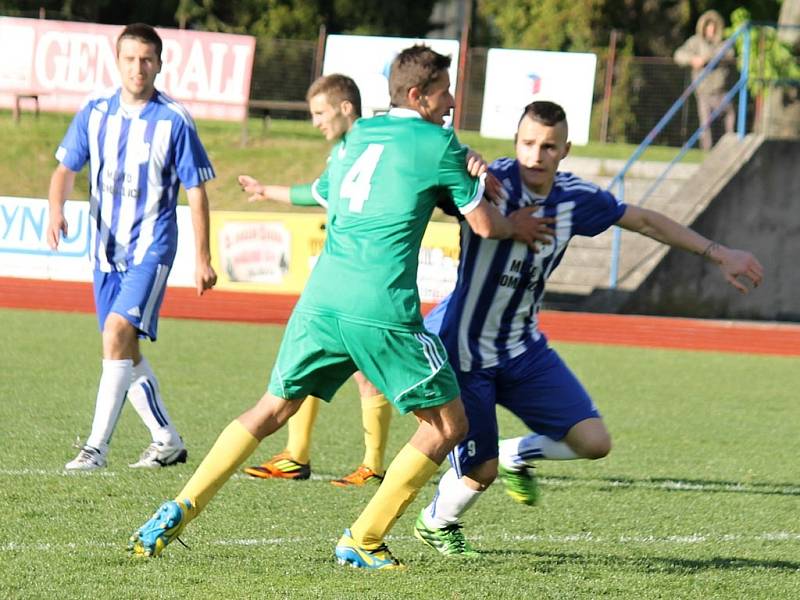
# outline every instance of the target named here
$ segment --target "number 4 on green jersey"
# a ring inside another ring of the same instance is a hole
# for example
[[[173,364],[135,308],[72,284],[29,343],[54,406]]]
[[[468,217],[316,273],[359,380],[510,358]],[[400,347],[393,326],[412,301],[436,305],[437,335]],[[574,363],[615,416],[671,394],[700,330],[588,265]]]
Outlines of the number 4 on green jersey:
[[[351,213],[361,213],[365,202],[369,195],[372,178],[384,148],[384,144],[369,144],[366,149],[355,161],[344,177],[340,187],[340,198],[349,200],[348,208]]]

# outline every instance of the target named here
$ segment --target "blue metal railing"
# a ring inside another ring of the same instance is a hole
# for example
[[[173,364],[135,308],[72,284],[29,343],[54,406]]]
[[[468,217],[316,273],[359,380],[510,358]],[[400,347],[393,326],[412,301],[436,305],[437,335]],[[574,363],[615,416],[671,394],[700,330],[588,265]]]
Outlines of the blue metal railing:
[[[732,102],[734,96],[739,93],[737,125],[737,135],[740,140],[745,136],[747,109],[747,86],[749,75],[750,53],[750,21],[740,26],[721,48],[715,56],[704,68],[696,79],[689,85],[656,125],[647,135],[609,185],[609,189],[620,201],[624,201],[624,187],[626,174],[685,103],[698,86],[719,63],[732,48],[739,37],[743,35],[742,69],[738,80],[727,93],[720,104],[714,109],[706,122],[701,122],[698,128],[683,145],[678,153],[640,198],[637,204],[642,205],[663,181],[676,163],[680,161],[725,108]],[[609,280],[609,288],[616,289],[618,280],[621,239],[621,228],[614,227],[612,242],[612,250]]]

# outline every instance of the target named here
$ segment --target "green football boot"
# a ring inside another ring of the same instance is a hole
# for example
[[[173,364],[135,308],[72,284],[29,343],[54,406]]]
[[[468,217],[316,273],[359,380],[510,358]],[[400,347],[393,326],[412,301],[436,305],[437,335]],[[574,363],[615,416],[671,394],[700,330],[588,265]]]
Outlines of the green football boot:
[[[499,474],[505,486],[507,494],[518,502],[530,506],[537,504],[540,496],[540,490],[532,466],[525,465],[518,469],[510,469],[505,467],[501,464],[498,468]]]

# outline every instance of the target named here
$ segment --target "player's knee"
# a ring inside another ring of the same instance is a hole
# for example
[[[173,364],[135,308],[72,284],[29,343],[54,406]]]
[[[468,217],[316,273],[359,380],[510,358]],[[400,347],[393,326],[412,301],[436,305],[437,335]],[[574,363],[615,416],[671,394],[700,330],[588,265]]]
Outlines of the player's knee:
[[[115,313],[110,313],[103,324],[102,339],[104,357],[109,358],[119,358],[128,357],[133,351],[135,347],[137,331],[130,322],[123,317]]]
[[[585,458],[594,460],[604,458],[610,453],[612,446],[610,435],[606,433],[605,434],[593,436],[591,439],[587,440],[582,449],[581,455]]]
[[[494,481],[498,475],[498,460],[490,460],[478,466],[468,473],[466,477],[470,479],[474,483],[470,487],[479,491],[485,491]]]
[[[353,377],[356,383],[361,397],[370,397],[375,396],[381,393],[360,371],[354,373]]]
[[[441,434],[448,444],[453,447],[464,439],[468,432],[468,423],[464,412],[451,414],[449,418],[442,423],[441,430]]]

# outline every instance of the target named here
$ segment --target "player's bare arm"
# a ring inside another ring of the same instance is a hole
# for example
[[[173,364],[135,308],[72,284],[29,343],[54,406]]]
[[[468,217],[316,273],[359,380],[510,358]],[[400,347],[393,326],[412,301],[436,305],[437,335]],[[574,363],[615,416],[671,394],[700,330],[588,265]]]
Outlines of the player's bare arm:
[[[238,182],[242,190],[249,195],[248,202],[270,201],[275,201],[287,204],[291,204],[290,195],[290,188],[286,186],[270,185],[261,184],[257,179],[247,175],[239,175]]]
[[[63,213],[63,207],[66,200],[73,189],[76,173],[59,163],[52,175],[48,194],[49,206],[49,222],[47,234],[48,245],[51,249],[56,250],[62,235],[66,236],[68,232],[68,224]]]
[[[195,242],[195,282],[198,296],[202,295],[206,290],[213,288],[217,280],[217,275],[211,264],[209,224],[209,205],[204,183],[186,190],[191,211]]]
[[[763,281],[763,267],[751,252],[728,248],[703,236],[658,212],[634,206],[628,206],[623,216],[617,223],[620,227],[639,233],[668,245],[686,250],[702,256],[717,265],[728,283],[742,293],[747,293],[750,289],[738,279],[742,277],[750,281],[755,288]]]

